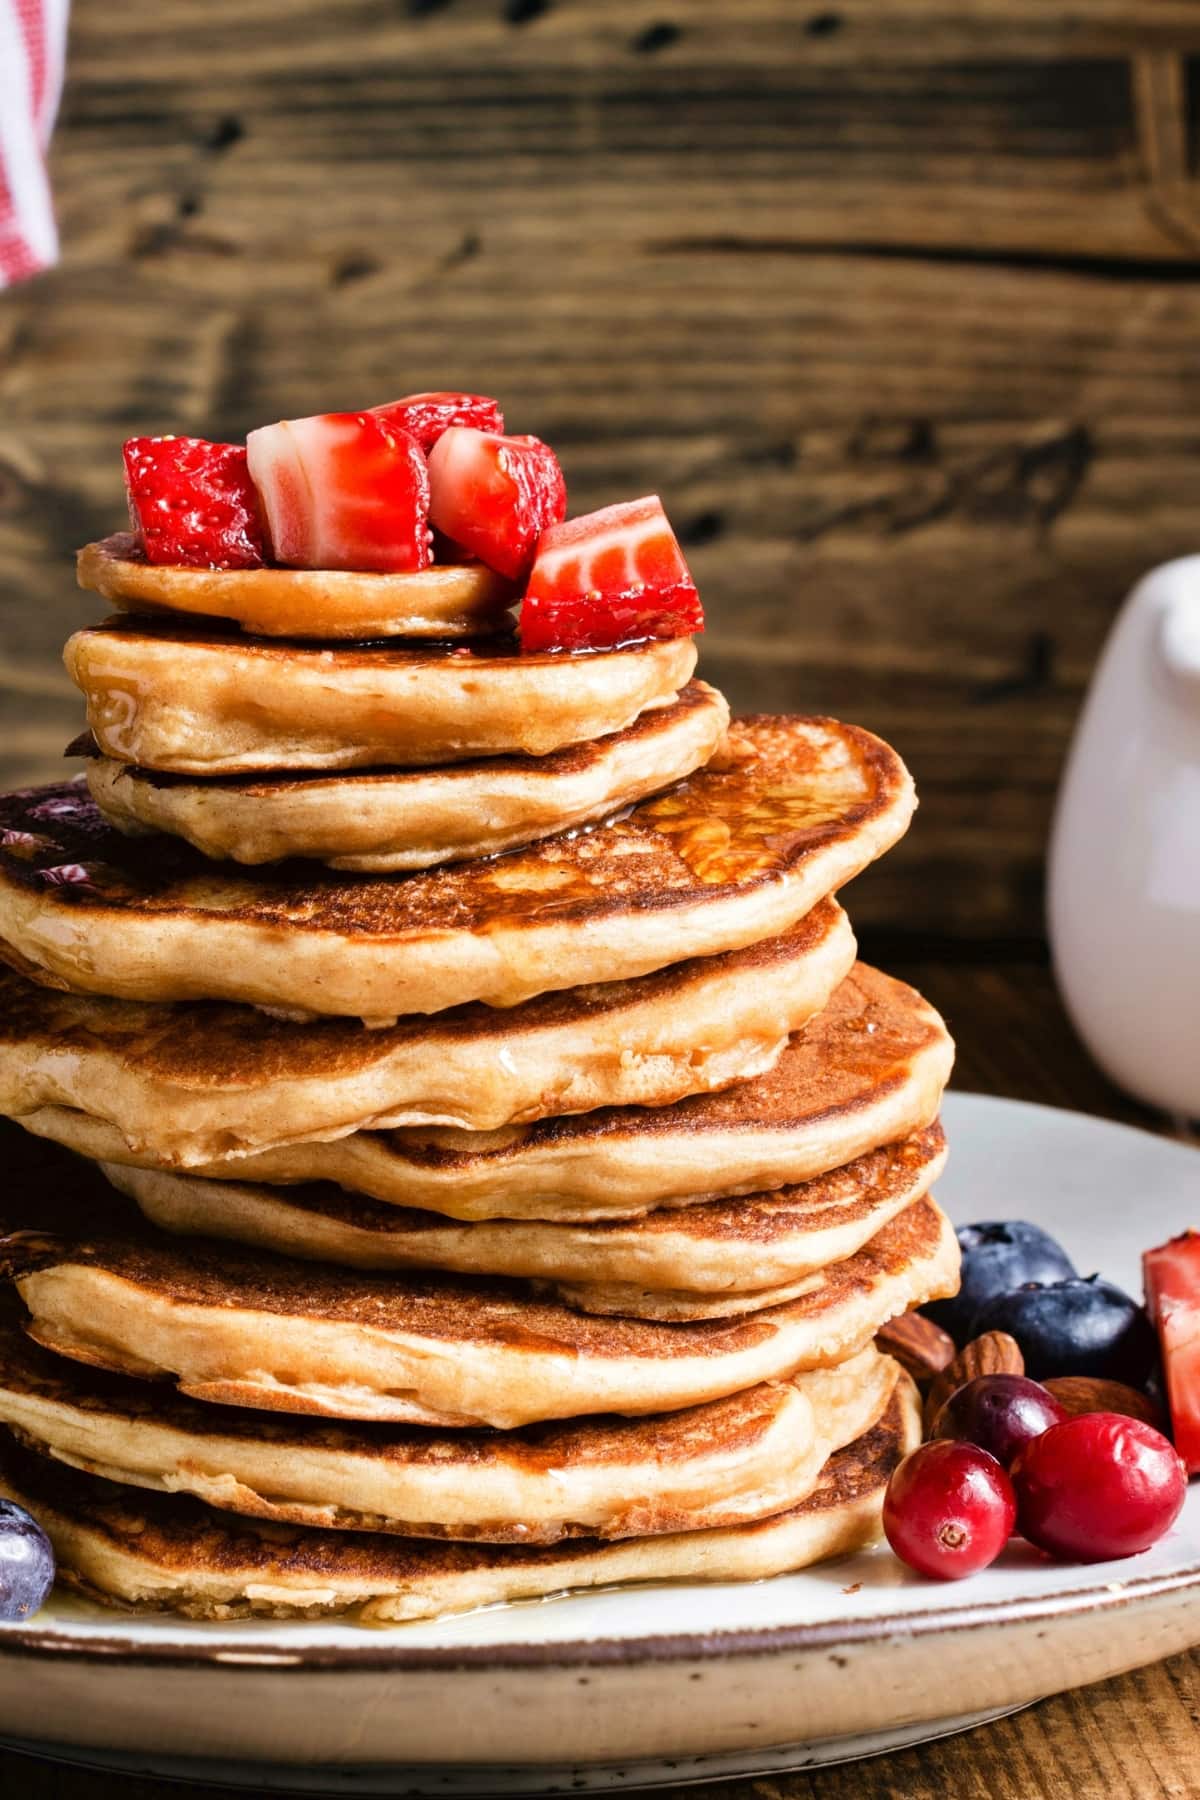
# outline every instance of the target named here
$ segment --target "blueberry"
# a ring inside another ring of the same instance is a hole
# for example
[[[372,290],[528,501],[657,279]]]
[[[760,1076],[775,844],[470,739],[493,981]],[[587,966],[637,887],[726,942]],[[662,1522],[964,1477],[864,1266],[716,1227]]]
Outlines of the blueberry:
[[[1039,1227],[1025,1220],[983,1221],[960,1227],[957,1234],[962,1253],[961,1287],[957,1296],[925,1306],[924,1312],[951,1335],[960,1347],[974,1334],[971,1328],[976,1313],[995,1297],[1029,1282],[1050,1283],[1076,1275],[1076,1268],[1056,1240]]]
[[[0,1500],[0,1622],[10,1623],[26,1619],[38,1611],[48,1597],[55,1578],[55,1559],[50,1540],[29,1513],[16,1504]]]
[[[1155,1365],[1156,1351],[1155,1334],[1142,1308],[1124,1291],[1097,1276],[1084,1279],[1076,1277],[1046,1284],[1029,1283],[992,1299],[973,1317],[971,1335],[993,1330],[1007,1332],[1020,1344],[1028,1375],[1035,1380],[1062,1375],[1081,1375],[1121,1381],[1142,1388]]]

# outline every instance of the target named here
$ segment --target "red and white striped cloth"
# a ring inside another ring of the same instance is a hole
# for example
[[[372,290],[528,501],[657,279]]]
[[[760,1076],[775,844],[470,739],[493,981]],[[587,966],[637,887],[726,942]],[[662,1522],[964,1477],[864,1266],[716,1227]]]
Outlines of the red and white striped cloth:
[[[0,288],[30,276],[57,260],[58,242],[45,159],[61,91],[69,0],[0,0]]]

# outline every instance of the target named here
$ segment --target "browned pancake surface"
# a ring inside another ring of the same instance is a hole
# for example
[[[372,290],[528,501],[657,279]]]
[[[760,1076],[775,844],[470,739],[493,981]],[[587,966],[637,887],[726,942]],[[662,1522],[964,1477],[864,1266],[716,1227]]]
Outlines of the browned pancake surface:
[[[431,1016],[409,1015],[393,1026],[364,1030],[358,1019],[316,1018],[299,1023],[274,1019],[257,1008],[215,1001],[154,1004],[64,994],[35,984],[0,964],[0,1043],[53,1036],[57,1051],[87,1054],[101,1034],[105,1047],[121,1049],[128,1063],[157,1081],[220,1091],[267,1086],[274,1081],[325,1073],[332,1079],[385,1060],[402,1043],[418,1037],[436,1059],[439,1041],[494,1040],[498,1050],[522,1034],[567,1026],[638,1003],[669,1008],[694,979],[727,972],[750,981],[771,982],[773,969],[818,947],[837,924],[836,904],[824,900],[787,933],[714,958],[695,958],[637,978],[548,993],[505,1010],[474,1002]],[[169,854],[170,839],[155,839],[160,852]]]
[[[533,1148],[592,1143],[614,1136],[779,1131],[811,1127],[815,1120],[847,1114],[899,1090],[910,1077],[914,1058],[947,1038],[941,1017],[910,987],[860,962],[841,983],[821,1013],[793,1037],[773,1069],[719,1092],[689,1097],[663,1108],[605,1107],[586,1114],[553,1117],[508,1130],[491,1148],[478,1145],[479,1133],[412,1128],[382,1134],[408,1161],[449,1171],[457,1167],[500,1166]]]
[[[712,709],[712,689],[692,680],[667,704],[648,709],[623,730],[539,756],[520,754],[499,755],[448,764],[434,771],[393,769],[362,771],[299,770],[271,775],[215,775],[202,778],[130,765],[130,776],[157,788],[182,787],[268,800],[295,788],[327,785],[353,805],[356,793],[374,786],[394,786],[407,780],[427,785],[434,772],[439,785],[447,789],[477,783],[481,777],[518,774],[527,781],[555,780],[597,768],[614,745],[649,745],[689,717]],[[91,733],[84,733],[69,746],[66,754],[94,757],[100,754]]]
[[[0,1435],[0,1477],[33,1506],[78,1522],[107,1540],[112,1549],[171,1571],[237,1574],[268,1581],[273,1574],[402,1580],[441,1572],[456,1573],[513,1563],[532,1564],[561,1560],[561,1547],[499,1545],[399,1538],[374,1533],[322,1531],[235,1518],[188,1496],[135,1491],[33,1454],[5,1432]],[[906,1399],[898,1390],[877,1425],[829,1459],[814,1492],[792,1511],[795,1515],[816,1514],[843,1506],[877,1491],[886,1483],[907,1436]],[[583,1539],[572,1551],[572,1557],[604,1553],[603,1543]],[[788,1514],[738,1528],[740,1532],[766,1531]]]
[[[397,878],[340,875],[311,864],[215,872],[202,856],[178,840],[127,838],[105,823],[81,780],[0,796],[0,877],[85,914],[178,919],[218,915],[262,926],[372,938],[407,938],[549,924],[581,928],[591,920],[743,894],[798,870],[814,853],[855,835],[894,805],[907,784],[903,766],[889,747],[859,728],[825,720],[762,715],[734,723],[726,757],[613,824],[496,858]],[[830,735],[847,759],[834,770],[829,766]]]
[[[317,1418],[208,1404],[190,1400],[168,1386],[65,1361],[36,1345],[21,1328],[19,1307],[7,1298],[0,1301],[0,1387],[98,1417],[134,1422],[147,1418],[191,1436],[229,1438],[303,1450],[341,1452],[397,1465],[503,1466],[536,1473],[572,1465],[628,1467],[650,1459],[679,1466],[717,1452],[734,1454],[755,1444],[777,1417],[777,1383],[761,1383],[733,1395],[663,1416],[628,1417],[596,1415],[574,1421],[554,1421],[506,1431],[477,1427],[452,1430],[359,1421],[344,1425]]]
[[[0,1209],[0,1255],[11,1276],[70,1265],[101,1271],[173,1303],[340,1323],[441,1341],[485,1344],[509,1351],[603,1359],[643,1358],[659,1360],[729,1356],[773,1337],[779,1321],[816,1315],[933,1255],[942,1237],[941,1218],[934,1203],[922,1199],[889,1222],[857,1254],[831,1267],[814,1291],[756,1315],[669,1325],[586,1313],[545,1299],[521,1281],[417,1272],[379,1276],[287,1260],[204,1239],[173,1241],[153,1232],[92,1168],[39,1139],[6,1125],[0,1139],[10,1178]]]

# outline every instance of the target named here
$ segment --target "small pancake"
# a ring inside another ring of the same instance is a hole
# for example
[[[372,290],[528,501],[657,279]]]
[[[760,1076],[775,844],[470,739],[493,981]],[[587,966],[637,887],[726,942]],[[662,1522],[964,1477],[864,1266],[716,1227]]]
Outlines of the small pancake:
[[[196,1174],[273,1185],[323,1181],[389,1205],[422,1209],[460,1220],[551,1220],[570,1225],[634,1217],[662,1207],[687,1207],[720,1197],[769,1191],[813,1179],[926,1127],[936,1118],[952,1065],[953,1043],[940,1016],[914,990],[860,962],[767,1072],[718,1092],[681,1100],[672,1106],[607,1108],[487,1133],[431,1128],[356,1133],[327,1143],[307,1142],[238,1158],[199,1163]],[[79,1113],[51,1107],[20,1120],[26,1127],[100,1161],[161,1167],[154,1151],[130,1150],[118,1133]]]
[[[373,1275],[275,1257],[207,1239],[176,1240],[153,1231],[92,1169],[15,1130],[3,1142],[13,1179],[0,1209],[0,1254],[31,1315],[28,1330],[44,1347],[93,1366],[144,1376],[170,1375],[193,1398],[276,1411],[440,1426],[487,1425],[506,1430],[541,1420],[611,1412],[635,1415],[680,1410],[798,1370],[833,1366],[865,1347],[888,1318],[956,1290],[959,1260],[957,1238],[937,1206],[923,1198],[885,1225],[859,1253],[831,1266],[800,1299],[744,1318],[674,1325],[590,1315],[536,1295],[526,1283],[425,1273]]]
[[[693,675],[697,650],[690,639],[675,639],[585,656],[524,654],[511,636],[426,646],[385,643],[327,646],[243,637],[239,632],[170,621],[116,619],[74,633],[63,652],[68,672],[86,697],[88,724],[103,755],[149,769],[207,777],[264,771],[417,767],[512,753],[540,755],[622,730],[647,708],[670,700]]]
[[[809,1182],[750,1196],[646,1213],[636,1220],[576,1224],[512,1220],[465,1223],[352,1195],[328,1183],[284,1188],[216,1180],[103,1164],[102,1171],[116,1189],[134,1200],[151,1223],[176,1235],[217,1237],[293,1257],[370,1270],[430,1268],[544,1281],[585,1310],[677,1317],[706,1305],[716,1317],[775,1303],[766,1290],[787,1287],[856,1252],[891,1219],[929,1191],[944,1166],[947,1146],[939,1124]]]
[[[337,869],[376,873],[417,870],[519,848],[553,834],[603,820],[690,775],[710,760],[723,738],[730,714],[722,696],[702,682],[692,682],[670,704],[650,709],[622,731],[540,757],[503,757],[453,764],[434,770],[227,778],[206,781],[152,773],[106,758],[90,759],[86,773],[90,791],[105,819],[131,836],[159,831],[183,838],[210,858],[257,866],[292,856],[310,857]]]
[[[546,991],[630,978],[697,956],[716,955],[784,932],[904,834],[915,803],[911,780],[896,754],[870,734],[832,721],[766,716],[734,722],[722,755],[707,769],[609,825],[496,858],[400,877],[352,876],[289,863],[266,871],[212,865],[179,840],[125,838],[107,823],[78,781],[0,797],[0,935],[8,963],[51,986],[138,1000],[225,999],[379,1020],[479,1001],[506,1007]]]
[[[872,1426],[891,1399],[899,1366],[870,1347],[839,1367],[769,1383],[703,1406],[651,1419],[602,1418],[506,1433],[342,1424],[208,1406],[128,1378],[86,1371],[42,1352],[14,1323],[0,1323],[0,1419],[39,1452],[96,1475],[151,1490],[192,1494],[219,1509],[290,1524],[478,1541],[547,1544],[573,1537],[630,1537],[729,1524],[768,1516],[807,1497],[828,1456]]]
[[[713,958],[701,958],[638,978],[538,997],[506,1012],[478,1004],[368,1032],[355,1020],[284,1021],[247,1007],[209,1003],[171,1007],[59,993],[0,968],[0,1114],[26,1114],[28,1127],[100,1158],[144,1154],[161,1167],[183,1166],[372,1127],[444,1124],[483,1132],[532,1119],[614,1105],[659,1106],[760,1073],[777,1061],[791,1033],[820,1011],[854,962],[855,943],[845,912],[832,900],[822,902],[785,935]]]
[[[593,1540],[548,1547],[448,1543],[367,1533],[312,1531],[230,1518],[192,1498],[141,1493],[79,1472],[33,1454],[10,1438],[0,1439],[0,1492],[35,1513],[53,1540],[61,1578],[96,1598],[141,1609],[167,1610],[197,1618],[349,1616],[361,1624],[380,1625],[623,1582],[759,1580],[799,1569],[876,1542],[886,1484],[898,1463],[920,1440],[919,1401],[908,1377],[901,1377],[879,1424],[830,1458],[814,1491],[799,1506],[757,1523],[605,1543]]]
[[[329,640],[389,637],[450,638],[511,629],[509,610],[516,598],[513,585],[478,563],[438,566],[414,573],[380,573],[272,568],[229,570],[148,564],[132,533],[117,533],[81,548],[76,559],[79,587],[95,591],[124,610],[154,613],[164,611],[228,619],[246,631],[266,635]]]

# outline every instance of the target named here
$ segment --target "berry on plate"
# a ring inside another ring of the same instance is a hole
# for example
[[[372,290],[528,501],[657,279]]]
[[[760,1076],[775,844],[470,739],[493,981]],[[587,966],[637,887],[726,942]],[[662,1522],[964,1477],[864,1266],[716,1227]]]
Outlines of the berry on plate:
[[[1172,1526],[1184,1503],[1187,1476],[1180,1456],[1162,1434],[1142,1421],[1102,1411],[1069,1418],[1027,1444],[1011,1470],[1018,1507],[1018,1531],[1032,1543],[1055,1557],[1088,1562],[1130,1556],[1150,1547]]]
[[[641,641],[691,635],[704,629],[703,614],[695,584],[658,496],[648,496],[553,525],[543,533],[522,606],[521,643],[526,651],[610,649]]]
[[[971,1442],[993,1455],[1007,1469],[1025,1444],[1068,1416],[1065,1407],[1042,1385],[1024,1376],[999,1374],[978,1377],[956,1390],[936,1413],[931,1434],[933,1438]]]
[[[440,391],[412,395],[368,409],[372,415],[413,436],[426,454],[450,426],[465,426],[492,433],[502,433],[504,428],[503,416],[497,403],[489,397],[465,393]]]
[[[956,1579],[978,1571],[995,1560],[1013,1532],[1017,1510],[1009,1476],[995,1457],[972,1443],[942,1440],[920,1445],[901,1462],[890,1479],[883,1505],[883,1529],[895,1554],[918,1573],[941,1579]]]
[[[37,1612],[48,1597],[55,1578],[55,1555],[45,1531],[25,1509],[10,1501],[0,1499],[0,1622],[9,1623],[20,1621]]]
[[[1003,1221],[981,1221],[960,1227],[957,1232],[962,1258],[959,1290],[952,1298],[929,1304],[923,1311],[952,1336],[960,1346],[977,1334],[973,1321],[984,1304],[1028,1282],[1050,1283],[1074,1276],[1077,1270],[1059,1243],[1038,1225],[1020,1219]]]
[[[978,1332],[1003,1331],[1015,1338],[1023,1353],[1027,1374],[1038,1380],[1051,1376],[1082,1375],[1118,1380],[1138,1388],[1147,1380],[1155,1361],[1155,1337],[1143,1310],[1124,1290],[1096,1276],[1045,1283],[1030,1282],[992,1300],[976,1314],[973,1329]]]
[[[130,438],[124,445],[125,482],[132,527],[147,561],[152,564],[208,568],[242,569],[259,567],[264,562],[262,529],[256,493],[248,469],[245,448],[186,436]]]
[[[401,572],[424,569],[431,560],[429,521],[429,474],[422,451],[413,436],[366,412],[328,414],[280,422],[251,432],[247,440],[249,470],[262,502],[274,557],[281,564],[307,569]]]
[[[499,573],[514,579],[524,575],[531,565],[543,530],[565,517],[566,487],[558,460],[551,448],[533,436],[505,436],[495,432],[451,425],[437,440],[428,458],[431,486],[430,519],[438,531]]]
[[[1200,1472],[1200,1232],[1189,1231],[1144,1255],[1143,1266],[1147,1308],[1156,1327],[1162,1354],[1175,1445],[1190,1473]]]

